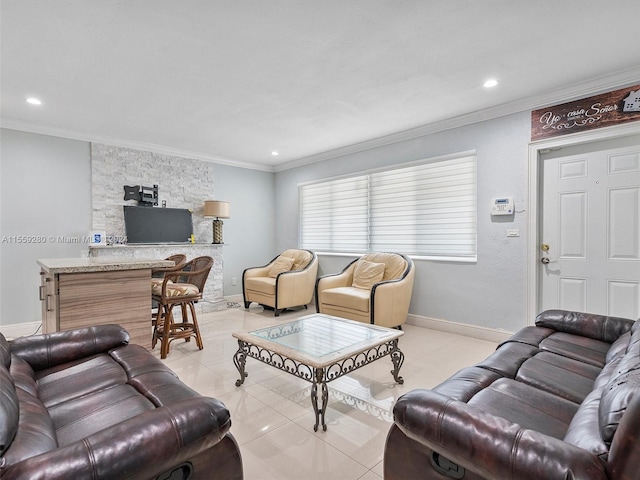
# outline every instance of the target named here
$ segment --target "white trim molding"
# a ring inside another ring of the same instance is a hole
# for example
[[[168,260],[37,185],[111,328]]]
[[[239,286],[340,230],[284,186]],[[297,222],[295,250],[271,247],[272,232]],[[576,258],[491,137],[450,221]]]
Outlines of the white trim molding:
[[[505,341],[513,335],[512,332],[475,325],[459,323],[446,320],[432,318],[409,314],[407,318],[407,324],[419,327],[461,335],[482,340],[495,342],[499,343]]]
[[[0,331],[5,337],[8,340],[24,336],[29,336],[41,333],[42,322],[38,321],[35,322],[29,322],[14,324],[0,325]]]
[[[640,134],[640,121],[626,124],[563,136],[548,140],[543,140],[529,144],[528,167],[528,231],[527,250],[528,254],[527,267],[527,324],[532,325],[540,310],[539,299],[539,250],[541,222],[542,218],[541,205],[542,198],[540,192],[543,186],[540,177],[542,171],[540,154],[548,150],[607,140]]]

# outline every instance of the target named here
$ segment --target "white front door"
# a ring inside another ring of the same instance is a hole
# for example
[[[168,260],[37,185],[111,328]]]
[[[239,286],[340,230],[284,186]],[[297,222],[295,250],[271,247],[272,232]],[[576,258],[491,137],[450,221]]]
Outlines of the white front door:
[[[541,229],[539,243],[540,311],[557,308],[625,317],[635,319],[640,317],[640,135],[558,149],[541,155],[542,165],[542,182]]]

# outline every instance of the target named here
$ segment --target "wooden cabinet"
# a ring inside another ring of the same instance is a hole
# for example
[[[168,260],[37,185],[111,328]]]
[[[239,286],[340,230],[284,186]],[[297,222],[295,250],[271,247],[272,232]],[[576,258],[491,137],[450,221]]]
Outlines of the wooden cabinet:
[[[41,276],[40,298],[42,302],[43,334],[101,324],[118,323],[130,333],[130,343],[139,344],[150,350],[152,329],[151,320],[151,267],[108,270],[104,263],[99,263],[100,269],[90,268],[75,268],[60,269],[48,268],[40,261],[42,267]],[[152,267],[169,266],[174,262],[160,261]],[[123,265],[119,262],[118,269]]]

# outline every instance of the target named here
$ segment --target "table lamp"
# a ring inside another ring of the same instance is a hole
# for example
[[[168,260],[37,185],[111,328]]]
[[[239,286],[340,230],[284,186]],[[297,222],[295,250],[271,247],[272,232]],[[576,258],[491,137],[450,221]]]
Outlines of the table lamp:
[[[204,206],[204,217],[216,217],[213,221],[213,244],[223,244],[223,235],[222,228],[223,222],[219,218],[230,218],[230,206],[229,202],[221,201],[205,201]]]

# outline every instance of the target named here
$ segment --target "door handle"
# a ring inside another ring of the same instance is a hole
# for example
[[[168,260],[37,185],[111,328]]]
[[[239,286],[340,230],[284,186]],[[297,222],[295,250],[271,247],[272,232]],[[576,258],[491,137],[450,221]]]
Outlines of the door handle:
[[[51,308],[50,307],[50,300],[52,296],[53,295],[46,295],[46,303],[45,301],[46,311],[48,312],[52,312],[55,310]]]
[[[540,244],[540,248],[544,253],[543,255],[548,255],[548,253],[550,249],[550,245],[545,243]],[[547,265],[547,264],[555,262],[555,260],[551,260],[548,256],[543,256],[541,259],[541,263]]]

